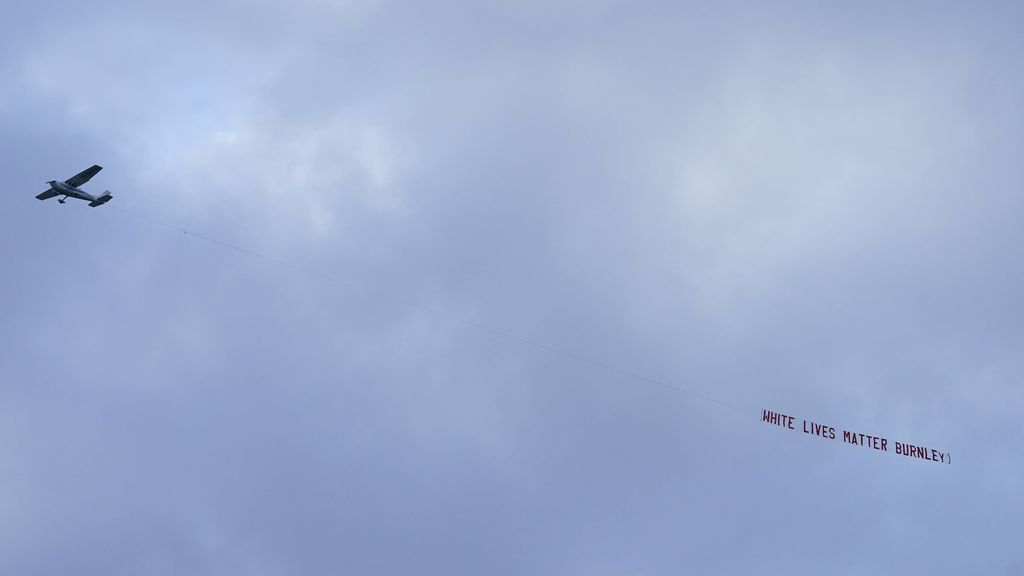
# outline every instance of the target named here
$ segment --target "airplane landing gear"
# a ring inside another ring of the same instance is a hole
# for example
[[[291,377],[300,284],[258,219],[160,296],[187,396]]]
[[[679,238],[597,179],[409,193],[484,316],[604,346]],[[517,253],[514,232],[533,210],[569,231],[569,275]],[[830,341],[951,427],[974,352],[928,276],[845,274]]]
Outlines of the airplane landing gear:
[[[59,199],[58,198],[58,202],[61,204],[64,204],[66,200],[67,197],[65,195],[65,198]]]

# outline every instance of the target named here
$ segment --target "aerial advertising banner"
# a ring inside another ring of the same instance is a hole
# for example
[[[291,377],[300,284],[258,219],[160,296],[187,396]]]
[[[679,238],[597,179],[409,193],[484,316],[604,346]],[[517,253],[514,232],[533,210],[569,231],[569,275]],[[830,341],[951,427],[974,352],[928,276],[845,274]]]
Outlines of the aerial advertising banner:
[[[938,450],[914,444],[891,440],[885,437],[844,430],[838,430],[834,427],[804,419],[798,421],[795,417],[764,409],[762,413],[762,421],[789,430],[800,430],[804,433],[830,440],[838,440],[844,443],[885,452],[893,452],[898,455],[945,464],[951,464],[951,455],[947,452],[942,452]]]

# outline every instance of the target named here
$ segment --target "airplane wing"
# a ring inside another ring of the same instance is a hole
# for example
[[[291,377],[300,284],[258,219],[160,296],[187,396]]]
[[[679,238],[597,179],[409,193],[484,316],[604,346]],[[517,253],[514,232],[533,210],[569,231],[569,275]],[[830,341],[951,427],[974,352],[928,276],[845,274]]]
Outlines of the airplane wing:
[[[37,195],[36,198],[40,200],[45,200],[53,197],[59,195],[59,193],[55,191],[51,188],[51,189]]]
[[[68,179],[65,184],[76,188],[86,183],[102,169],[102,167],[98,165],[94,165],[89,168]]]

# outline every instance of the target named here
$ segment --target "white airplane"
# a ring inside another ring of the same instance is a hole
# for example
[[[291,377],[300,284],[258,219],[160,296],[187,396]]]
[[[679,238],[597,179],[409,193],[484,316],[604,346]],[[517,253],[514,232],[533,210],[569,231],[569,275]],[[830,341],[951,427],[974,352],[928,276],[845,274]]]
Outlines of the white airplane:
[[[103,168],[98,165],[94,165],[63,182],[59,181],[49,181],[50,189],[36,196],[39,201],[62,195],[65,197],[57,200],[63,205],[68,197],[78,198],[89,202],[90,207],[100,206],[113,198],[108,190],[97,197],[79,189]]]

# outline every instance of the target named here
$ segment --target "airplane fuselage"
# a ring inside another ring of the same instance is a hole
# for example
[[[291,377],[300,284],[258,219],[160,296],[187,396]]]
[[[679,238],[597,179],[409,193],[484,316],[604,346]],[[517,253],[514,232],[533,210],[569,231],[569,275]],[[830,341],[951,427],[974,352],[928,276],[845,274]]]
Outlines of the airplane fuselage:
[[[52,189],[59,194],[84,200],[91,202],[96,200],[97,198],[86,192],[60,181],[55,180],[48,182]]]
[[[81,190],[80,186],[88,182],[95,175],[102,170],[102,166],[94,165],[64,181],[54,180],[48,181],[49,188],[35,197],[42,201],[59,196],[65,196],[57,199],[60,204],[64,204],[66,199],[70,197],[87,201],[90,207],[100,206],[110,201],[114,197],[106,190],[102,195],[96,196]]]

